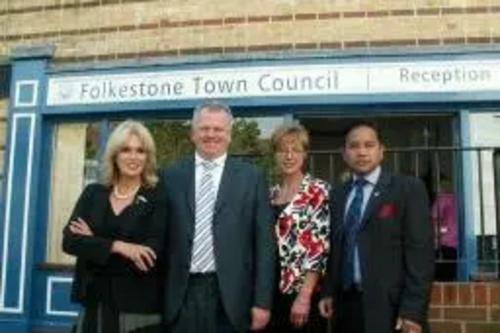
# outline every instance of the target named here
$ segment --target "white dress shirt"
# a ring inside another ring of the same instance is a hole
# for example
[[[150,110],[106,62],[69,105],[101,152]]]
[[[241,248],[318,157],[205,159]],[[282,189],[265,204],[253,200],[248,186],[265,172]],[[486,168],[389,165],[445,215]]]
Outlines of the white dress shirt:
[[[361,219],[363,219],[364,213],[369,200],[378,181],[381,173],[381,167],[379,166],[370,173],[362,177],[368,182],[363,189],[363,202],[361,208]],[[359,258],[359,252],[357,244],[355,248],[354,259],[354,281],[359,284],[362,279]],[[355,193],[355,188],[353,187],[350,192],[348,196],[346,204],[344,210],[344,224],[346,220],[346,215],[349,207],[354,197]],[[353,181],[361,177],[354,174]]]
[[[213,162],[216,166],[212,171],[213,181],[215,192],[217,195],[220,184],[225,164],[227,157],[227,153],[209,162]],[[201,157],[198,153],[195,153],[195,187],[196,191],[195,193],[197,198],[200,185],[201,185],[201,181],[204,171],[203,162],[208,161]]]
[[[205,167],[202,165],[206,162],[211,162],[216,165],[211,171],[210,169],[214,189],[213,189],[215,196],[214,200],[216,201],[225,164],[227,157],[227,153],[213,160],[209,161],[205,160],[197,153],[195,155],[195,199],[198,198],[202,180],[205,172]],[[190,273],[203,273],[212,272],[216,271],[214,250],[213,246],[204,253],[205,259],[209,264],[204,266],[202,270],[198,267],[195,258],[191,258],[191,264]],[[200,221],[195,221],[195,236],[193,239],[193,253],[197,251],[194,249],[202,248],[204,243],[202,239],[196,237],[197,224]],[[203,232],[205,241],[210,240],[213,242],[213,230],[211,229]],[[213,213],[211,218],[213,219]],[[213,220],[212,221],[211,220],[213,226]]]

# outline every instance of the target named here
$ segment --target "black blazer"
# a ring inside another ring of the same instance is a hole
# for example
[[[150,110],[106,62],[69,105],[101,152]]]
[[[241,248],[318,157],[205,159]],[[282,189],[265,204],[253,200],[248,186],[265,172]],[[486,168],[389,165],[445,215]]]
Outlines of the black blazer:
[[[77,257],[76,265],[72,290],[72,300],[85,305],[92,303],[104,301],[112,301],[121,311],[139,313],[160,312],[162,307],[162,278],[161,273],[163,264],[161,258],[163,247],[165,216],[165,196],[162,186],[151,188],[141,187],[136,196],[133,203],[120,214],[120,223],[119,228],[110,228],[107,217],[111,208],[109,202],[110,188],[100,184],[93,184],[86,187],[77,202],[69,221],[75,220],[80,217],[88,223],[94,234],[92,237],[73,234],[69,229],[69,222],[63,230],[63,251]],[[148,246],[152,248],[159,258],[154,269],[146,273],[141,272],[135,268],[131,262],[118,255],[110,253],[112,243],[115,239]],[[107,299],[103,299],[103,289]],[[103,286],[103,277],[106,282]]]
[[[364,305],[365,332],[393,333],[397,315],[423,324],[424,332],[428,332],[427,315],[433,277],[434,262],[433,241],[433,230],[430,218],[429,205],[426,189],[421,181],[413,177],[397,176],[382,172],[363,214],[358,241]],[[327,277],[322,289],[324,296],[335,296],[334,308],[341,296],[342,258],[343,247],[342,242],[342,228],[346,203],[350,188],[348,184],[343,184],[334,188],[330,197],[332,218],[331,222],[332,242],[331,255],[329,259]]]
[[[213,225],[214,239],[214,252],[217,270],[217,276],[223,305],[232,324],[239,330],[248,330],[250,322],[250,308],[254,306],[270,309],[274,286],[275,260],[275,240],[273,232],[273,216],[268,197],[268,188],[263,173],[256,168],[235,158],[227,157],[217,196]],[[192,157],[182,161],[172,168],[166,171],[163,178],[167,192],[167,224],[166,257],[167,263],[165,289],[165,317],[167,324],[175,318],[182,305],[187,290],[195,223],[195,159]]]

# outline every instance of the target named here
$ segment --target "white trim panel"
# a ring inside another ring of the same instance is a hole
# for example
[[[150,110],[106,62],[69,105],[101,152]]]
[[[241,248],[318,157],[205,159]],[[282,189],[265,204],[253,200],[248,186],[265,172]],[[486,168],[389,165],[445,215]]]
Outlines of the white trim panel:
[[[4,224],[5,224],[3,243],[3,252],[2,261],[3,265],[1,278],[0,291],[0,312],[15,313],[22,313],[24,305],[24,298],[26,271],[26,260],[27,248],[29,211],[31,204],[31,192],[34,136],[36,115],[32,113],[19,113],[13,115],[13,127],[9,151],[9,171],[8,173]],[[19,289],[18,307],[9,307],[5,306],[5,300],[7,285],[6,283],[8,267],[9,239],[10,234],[12,189],[14,174],[14,156],[16,146],[16,142],[18,123],[18,119],[27,118],[31,121],[30,127],[29,138],[28,156],[27,161],[25,191],[25,198],[22,225],[21,254],[20,263]]]
[[[45,312],[47,315],[58,316],[69,316],[74,317],[78,316],[78,312],[72,311],[66,311],[54,310],[52,306],[52,297],[53,285],[56,283],[72,283],[73,279],[70,277],[59,277],[49,276],[47,279],[46,297],[46,301]]]

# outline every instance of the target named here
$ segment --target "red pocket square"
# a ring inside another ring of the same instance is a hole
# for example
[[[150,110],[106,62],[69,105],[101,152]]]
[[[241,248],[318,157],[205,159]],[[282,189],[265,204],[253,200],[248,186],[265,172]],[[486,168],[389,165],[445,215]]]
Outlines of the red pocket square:
[[[391,204],[383,204],[378,213],[378,218],[382,219],[386,219],[394,217],[396,213],[396,209],[395,205]]]

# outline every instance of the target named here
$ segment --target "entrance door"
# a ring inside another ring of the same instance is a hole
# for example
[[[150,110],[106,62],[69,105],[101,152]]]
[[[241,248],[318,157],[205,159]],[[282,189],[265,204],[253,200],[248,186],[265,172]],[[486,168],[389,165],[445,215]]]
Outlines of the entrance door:
[[[447,153],[439,152],[439,156],[429,150],[438,147],[453,147],[453,117],[446,115],[434,115],[416,114],[403,116],[385,115],[380,115],[369,117],[338,116],[334,117],[305,117],[299,118],[301,122],[310,132],[311,140],[310,166],[314,169],[316,175],[330,181],[335,181],[341,178],[345,170],[341,152],[343,147],[344,133],[351,124],[360,120],[372,122],[377,126],[380,132],[382,141],[386,147],[386,151],[383,168],[394,173],[410,174],[423,178],[437,178],[439,174],[453,176],[453,158],[451,150]],[[437,185],[433,185],[428,191],[436,190]]]

